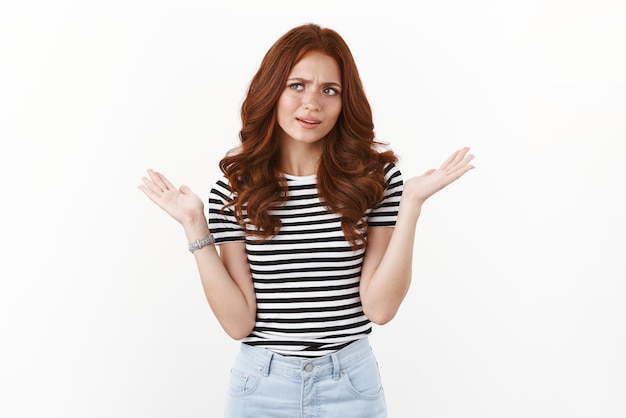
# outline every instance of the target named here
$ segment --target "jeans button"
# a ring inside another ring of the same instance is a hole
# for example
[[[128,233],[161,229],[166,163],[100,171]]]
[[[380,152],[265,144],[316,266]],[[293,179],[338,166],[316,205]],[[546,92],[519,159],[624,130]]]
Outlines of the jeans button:
[[[307,363],[304,367],[304,369],[306,372],[310,372],[312,371],[314,367],[311,363]]]

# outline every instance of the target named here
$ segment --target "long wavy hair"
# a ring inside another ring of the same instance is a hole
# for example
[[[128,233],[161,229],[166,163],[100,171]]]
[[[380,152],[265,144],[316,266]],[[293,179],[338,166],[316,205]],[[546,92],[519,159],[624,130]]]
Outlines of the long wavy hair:
[[[249,232],[266,239],[276,234],[281,226],[281,220],[270,214],[271,210],[284,204],[288,192],[285,179],[278,169],[280,128],[277,122],[277,103],[285,88],[290,71],[305,54],[312,51],[324,53],[338,61],[342,79],[342,109],[335,126],[323,140],[325,148],[317,167],[317,186],[320,199],[329,211],[339,214],[343,233],[354,250],[366,246],[366,225],[363,218],[368,208],[373,208],[382,201],[386,183],[384,169],[387,163],[397,162],[397,156],[389,149],[383,151],[379,145],[385,145],[375,139],[372,112],[350,49],[341,36],[333,30],[314,24],[306,24],[292,29],[279,38],[265,55],[257,72],[252,79],[241,108],[242,127],[239,134],[241,144],[228,152],[220,162],[220,168],[229,181],[235,197],[225,207],[232,206],[237,219],[243,226],[245,213],[256,231]]]

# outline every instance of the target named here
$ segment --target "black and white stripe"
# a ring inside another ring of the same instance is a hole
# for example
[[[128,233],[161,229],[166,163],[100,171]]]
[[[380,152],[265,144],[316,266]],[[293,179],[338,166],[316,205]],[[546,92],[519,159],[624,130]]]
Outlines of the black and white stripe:
[[[257,298],[257,321],[253,332],[241,341],[253,345],[259,345],[284,355],[314,357],[331,353],[371,332],[371,324],[363,312],[359,295],[360,274],[365,250],[353,251],[343,234],[339,216],[326,210],[321,204],[317,193],[315,176],[297,177],[287,175],[288,199],[284,206],[271,212],[282,220],[282,227],[277,235],[264,242],[254,235],[246,236],[244,228],[237,223],[230,207],[222,213],[222,207],[233,197],[225,178],[220,179],[211,191],[209,201],[209,226],[218,244],[244,240]],[[382,204],[366,212],[364,219],[370,226],[394,226],[403,185],[400,170],[391,164],[386,167],[387,186]],[[253,230],[253,226],[247,224],[246,229]]]

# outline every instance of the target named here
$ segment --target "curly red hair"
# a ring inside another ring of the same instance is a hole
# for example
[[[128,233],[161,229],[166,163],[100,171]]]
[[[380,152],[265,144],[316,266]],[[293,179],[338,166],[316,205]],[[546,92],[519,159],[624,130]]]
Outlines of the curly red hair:
[[[374,207],[382,201],[386,183],[384,170],[385,164],[397,162],[397,157],[391,150],[381,151],[378,146],[383,144],[375,140],[372,112],[364,91],[353,56],[347,44],[336,31],[313,24],[306,24],[292,29],[279,38],[265,55],[257,72],[249,84],[247,95],[241,108],[240,146],[230,151],[220,162],[220,168],[227,178],[234,193],[234,199],[225,206],[233,206],[237,218],[243,225],[245,209],[250,223],[256,227],[256,234],[266,239],[276,234],[281,226],[281,220],[269,214],[271,209],[281,206],[286,198],[286,181],[277,168],[279,153],[278,127],[276,115],[277,103],[285,88],[289,73],[296,63],[307,53],[313,51],[321,52],[335,59],[339,66],[342,78],[342,109],[336,125],[324,140],[325,149],[319,162],[317,172],[317,186],[320,199],[329,210],[340,215],[344,234],[354,248],[362,248],[366,241],[366,225],[362,222],[366,209]]]

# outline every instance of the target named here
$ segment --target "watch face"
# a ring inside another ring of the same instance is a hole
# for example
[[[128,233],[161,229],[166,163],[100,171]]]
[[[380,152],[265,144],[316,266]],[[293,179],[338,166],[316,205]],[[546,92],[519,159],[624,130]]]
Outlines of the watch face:
[[[194,241],[194,242],[189,244],[189,251],[192,252],[196,250],[212,244],[215,242],[215,238],[211,233],[210,235],[203,239]]]

